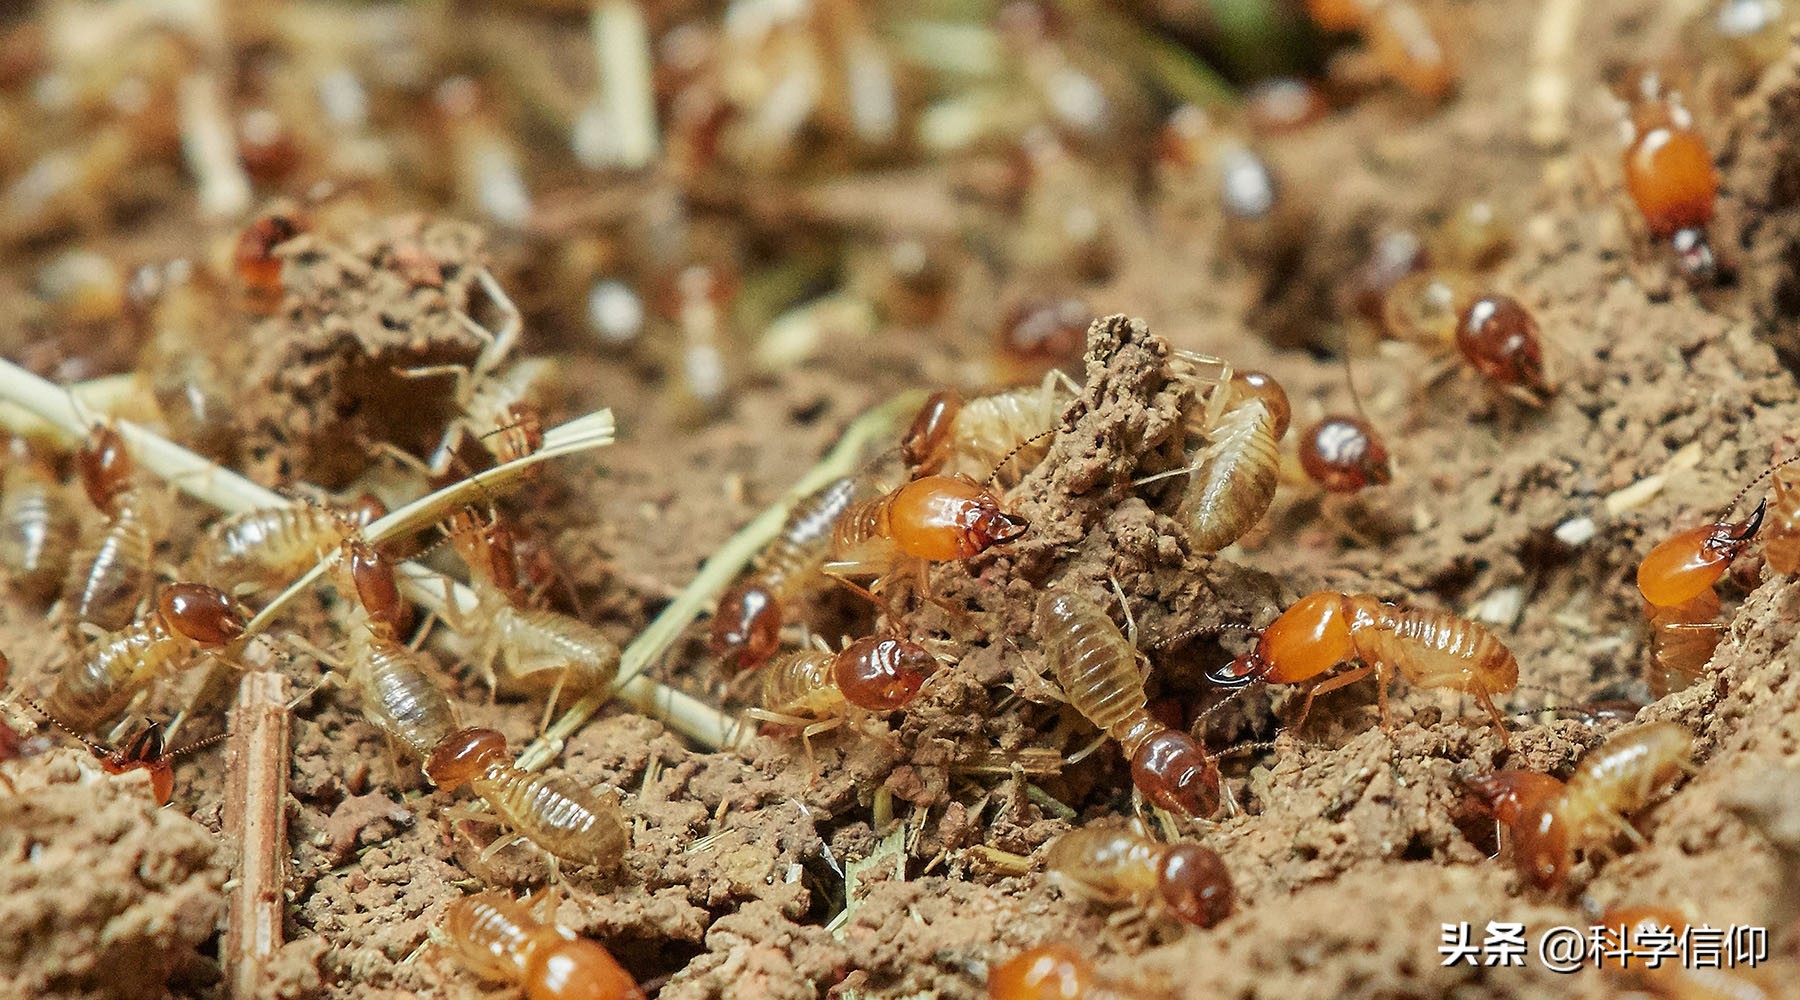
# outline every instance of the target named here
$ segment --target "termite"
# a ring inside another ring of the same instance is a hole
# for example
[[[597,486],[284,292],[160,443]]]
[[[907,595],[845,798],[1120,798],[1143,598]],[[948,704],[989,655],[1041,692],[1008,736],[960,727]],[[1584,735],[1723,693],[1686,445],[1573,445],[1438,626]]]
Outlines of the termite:
[[[1381,74],[1421,97],[1437,100],[1446,97],[1457,84],[1447,34],[1432,12],[1413,0],[1308,0],[1307,10],[1320,27],[1328,31],[1355,31],[1361,34],[1371,61]]]
[[[1186,420],[1193,459],[1189,467],[1140,479],[1138,485],[1173,475],[1188,474],[1188,483],[1182,501],[1182,516],[1187,523],[1190,546],[1197,552],[1215,553],[1236,541],[1258,523],[1273,501],[1279,476],[1278,442],[1287,430],[1291,411],[1286,393],[1270,375],[1254,371],[1233,372],[1216,359],[1184,354],[1182,358],[1192,366],[1215,365],[1222,369],[1202,405]]]
[[[1652,629],[1652,668],[1647,675],[1653,694],[1659,698],[1696,681],[1723,635],[1720,600],[1714,586],[1738,555],[1748,547],[1764,523],[1770,503],[1765,497],[1744,521],[1722,520],[1688,529],[1658,544],[1640,561],[1635,582],[1645,600]],[[1731,508],[1760,481],[1796,459],[1772,467],[1741,489]],[[1785,490],[1778,486],[1777,498],[1785,497]]]
[[[118,430],[104,424],[96,424],[75,461],[86,494],[105,519],[103,526],[81,542],[72,558],[65,587],[72,594],[76,618],[104,629],[120,629],[131,621],[139,601],[151,582],[155,542],[161,514],[138,481],[131,457]]]
[[[1515,391],[1531,402],[1540,402],[1555,392],[1544,371],[1542,336],[1533,314],[1513,297],[1479,287],[1474,278],[1451,271],[1423,270],[1399,279],[1386,293],[1382,310],[1383,326],[1390,337],[1444,353],[1454,348],[1473,370],[1500,386]]]
[[[1719,267],[1706,232],[1714,214],[1720,182],[1714,160],[1688,109],[1659,73],[1647,72],[1637,78],[1639,84],[1628,96],[1630,106],[1626,121],[1629,140],[1622,157],[1624,187],[1653,237],[1671,246],[1684,277],[1693,282],[1710,281]]]
[[[1520,869],[1541,888],[1555,888],[1569,875],[1577,852],[1605,844],[1621,831],[1641,843],[1641,838],[1626,818],[1644,808],[1661,789],[1692,768],[1693,736],[1675,723],[1658,722],[1614,734],[1581,760],[1566,784],[1548,776],[1520,771],[1498,771],[1468,780],[1473,790],[1493,804],[1490,810],[1513,830],[1513,856]]]
[[[1373,485],[1384,485],[1393,479],[1388,452],[1374,429],[1365,421],[1356,417],[1339,415],[1327,417],[1307,428],[1299,437],[1299,458],[1306,475],[1329,493],[1354,493]]]
[[[246,511],[226,517],[210,525],[195,547],[190,562],[201,576],[234,586],[240,584],[270,587],[281,585],[329,555],[344,540],[388,513],[378,498],[366,493],[345,511],[309,503]]]
[[[470,570],[470,583],[479,603],[473,614],[457,610],[446,615],[451,626],[470,638],[477,648],[472,660],[494,681],[493,665],[498,659],[508,679],[530,682],[539,677],[554,677],[546,709],[546,720],[565,687],[583,694],[604,689],[615,678],[621,657],[620,647],[596,628],[571,616],[548,609],[520,607],[523,594],[518,584],[509,528],[494,521],[484,521],[473,511],[465,508],[451,518],[445,529]]]
[[[556,857],[576,863],[610,869],[619,864],[630,839],[615,792],[599,796],[567,777],[531,773],[518,768],[510,759],[504,735],[490,729],[472,728],[457,731],[439,743],[425,763],[425,773],[435,786],[450,791],[467,784],[489,806],[500,823]],[[490,852],[507,842],[503,840],[488,848]]]
[[[785,608],[815,580],[829,557],[834,525],[858,496],[862,481],[855,477],[839,477],[797,503],[773,541],[759,554],[750,573],[721,596],[710,630],[710,648],[729,673],[741,673],[763,665],[777,650]]]
[[[339,588],[346,598],[354,597],[360,614],[350,627],[344,681],[359,694],[363,716],[397,744],[407,747],[419,760],[427,759],[436,747],[459,728],[456,714],[440,685],[425,671],[420,655],[398,639],[410,613],[400,596],[392,562],[359,538],[347,538],[340,544]]]
[[[999,499],[971,478],[933,475],[919,478],[881,496],[848,505],[833,527],[831,560],[824,569],[835,575],[884,575],[910,561],[917,569],[921,591],[926,590],[925,567],[928,562],[968,560],[996,545],[1016,540],[1030,528],[1026,519],[1004,510]]]
[[[275,252],[280,246],[306,231],[306,221],[294,214],[271,212],[261,216],[244,229],[236,242],[233,254],[233,270],[237,281],[241,308],[251,316],[271,316],[279,309],[285,290],[281,274],[284,259]]]
[[[1028,471],[1049,449],[1048,431],[1055,429],[1062,410],[1074,399],[1078,388],[1060,369],[1052,369],[1039,386],[1008,390],[964,400],[953,389],[934,393],[921,408],[902,441],[900,455],[916,476],[936,474],[955,464],[955,471],[986,470],[1002,465]]]
[[[1762,551],[1766,562],[1774,572],[1790,575],[1800,572],[1800,471],[1788,466],[1782,466],[1772,474],[1771,491],[1762,534],[1763,540]]]
[[[894,637],[869,636],[855,640],[838,653],[816,650],[799,651],[777,658],[764,673],[760,711],[755,713],[758,717],[782,723],[808,724],[804,734],[809,737],[835,725],[851,708],[880,713],[898,710],[909,704],[939,664],[929,651],[913,642]]]
[[[1044,944],[1027,949],[990,969],[987,984],[988,1000],[1140,1000],[1148,995],[1133,986],[1102,977],[1082,954],[1071,946],[1060,944]]]
[[[6,464],[0,471],[0,567],[4,567],[12,586],[33,601],[49,601],[62,584],[77,526],[70,504],[49,463],[27,439],[19,436],[8,436]]]
[[[1035,610],[1035,627],[1051,669],[1071,707],[1118,743],[1130,766],[1133,782],[1144,797],[1161,808],[1200,817],[1211,815],[1220,803],[1220,776],[1214,761],[1200,743],[1184,732],[1166,726],[1149,713],[1143,675],[1137,666],[1137,652],[1099,604],[1075,593],[1051,591],[1041,598]]]
[[[1194,843],[1165,844],[1152,840],[1140,830],[1081,828],[1062,835],[1048,847],[1046,870],[1073,894],[1115,905],[1130,903],[1164,907],[1182,921],[1201,927],[1213,927],[1232,911],[1235,895],[1231,877],[1218,853]]]
[[[244,635],[245,620],[235,603],[223,592],[204,584],[180,583],[162,586],[154,607],[123,629],[98,636],[83,650],[77,662],[63,669],[48,700],[49,713],[75,729],[86,730],[117,714],[137,692],[159,677],[171,676],[190,666],[202,651],[225,649]]]
[[[1509,649],[1480,623],[1443,611],[1416,610],[1385,603],[1372,595],[1318,592],[1298,600],[1262,631],[1254,648],[1214,676],[1216,680],[1245,682],[1255,678],[1278,684],[1308,684],[1307,692],[1293,726],[1301,726],[1315,697],[1375,674],[1383,725],[1388,725],[1387,687],[1395,671],[1417,687],[1454,689],[1473,696],[1492,718],[1503,742],[1510,740],[1492,696],[1513,691],[1518,681],[1518,664]],[[1363,666],[1325,677],[1332,667],[1357,659]]]
[[[173,762],[176,758],[199,750],[224,740],[228,734],[220,734],[171,750],[166,751],[161,724],[147,719],[117,747],[109,747],[84,735],[32,699],[25,698],[28,705],[59,729],[88,748],[107,773],[117,775],[140,769],[148,774],[153,795],[159,805],[167,805],[172,801],[174,788]]]
[[[481,979],[512,983],[522,988],[528,1000],[643,1000],[644,995],[628,972],[602,946],[553,923],[535,918],[529,905],[496,891],[454,900],[444,913],[444,931],[459,962]]]

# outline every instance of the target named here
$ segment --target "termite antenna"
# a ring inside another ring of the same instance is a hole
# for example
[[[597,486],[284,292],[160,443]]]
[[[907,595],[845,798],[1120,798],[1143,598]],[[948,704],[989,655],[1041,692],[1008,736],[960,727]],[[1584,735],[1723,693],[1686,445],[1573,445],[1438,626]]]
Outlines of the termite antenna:
[[[1247,678],[1245,683],[1237,685],[1221,700],[1205,709],[1194,721],[1193,726],[1197,726],[1206,721],[1218,711],[1240,698],[1248,689],[1249,685],[1248,681],[1255,678]]]
[[[184,745],[178,748],[165,751],[159,755],[162,760],[170,760],[176,757],[189,754],[224,741],[230,736],[229,732],[223,732]]]
[[[1781,461],[1772,463],[1757,476],[1744,485],[1734,496],[1725,509],[1727,516],[1754,487],[1783,467],[1800,461],[1800,453]],[[1765,500],[1753,515],[1753,519],[1760,525]],[[1742,537],[1747,538],[1754,534],[1754,528]]]
[[[1279,745],[1277,740],[1241,743],[1225,748],[1214,755],[1215,759],[1220,759],[1273,749]]]
[[[1199,636],[1236,632],[1260,636],[1262,630],[1251,626],[1238,623],[1221,623],[1217,624],[1193,627],[1156,641],[1152,648],[1160,649],[1181,643]]]
[[[104,745],[77,731],[30,696],[21,694],[16,697],[56,728],[84,745],[97,756],[104,756],[110,752]]]
[[[991,471],[985,482],[984,487],[990,491],[995,487],[999,473],[1025,448],[1039,441],[1056,433],[1060,428],[1053,427],[1025,439],[1014,446],[998,461]]]

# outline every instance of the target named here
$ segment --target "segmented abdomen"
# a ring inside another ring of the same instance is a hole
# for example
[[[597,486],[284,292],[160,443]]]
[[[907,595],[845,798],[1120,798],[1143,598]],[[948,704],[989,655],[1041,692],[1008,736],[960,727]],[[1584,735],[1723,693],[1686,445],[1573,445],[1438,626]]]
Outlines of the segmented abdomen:
[[[1045,862],[1046,871],[1069,883],[1081,894],[1106,902],[1117,903],[1150,898],[1157,888],[1157,862],[1161,845],[1129,830],[1080,828],[1065,833],[1051,844]]]
[[[892,556],[895,549],[891,536],[889,518],[891,494],[850,504],[834,525],[831,536],[831,558],[857,562],[876,562]]]
[[[108,630],[122,629],[132,621],[139,601],[151,583],[154,545],[150,527],[139,514],[137,502],[122,499],[119,513],[107,523],[98,535],[79,548],[70,565],[67,590],[74,594],[73,603],[77,618]]]
[[[1260,400],[1250,399],[1229,410],[1209,432],[1204,458],[1190,476],[1183,510],[1188,521],[1190,546],[1197,552],[1214,553],[1236,541],[1260,520],[1274,499],[1279,473],[1279,457],[1272,414]]]
[[[174,674],[186,665],[192,644],[169,631],[160,614],[152,613],[118,631],[98,637],[85,647],[79,658],[60,673],[48,700],[50,712],[77,730],[89,729],[117,715],[137,691],[158,677]]]
[[[599,630],[577,619],[545,609],[523,610],[507,605],[495,611],[494,625],[514,673],[520,675],[543,670],[567,670],[575,688],[584,691],[596,690],[611,683],[617,673],[621,654],[619,647]]]
[[[753,576],[780,600],[789,600],[814,575],[830,555],[834,531],[840,519],[851,506],[859,491],[859,479],[841,476],[801,501],[792,511],[778,536],[760,555]]]
[[[1448,688],[1490,694],[1509,692],[1517,685],[1518,666],[1510,650],[1479,623],[1442,611],[1422,611],[1385,605],[1372,595],[1362,594],[1348,597],[1352,621],[1352,635],[1359,657],[1369,664],[1381,663],[1405,676],[1414,685],[1427,688]]]
[[[360,693],[362,712],[367,720],[422,759],[459,727],[454,711],[440,687],[421,667],[415,654],[404,646],[387,638],[372,635],[363,627],[361,643],[366,644],[366,654],[352,648],[351,657],[355,667],[351,680]]]
[[[1086,598],[1067,593],[1049,593],[1039,601],[1036,617],[1039,639],[1052,670],[1071,705],[1098,728],[1102,729],[1122,744],[1128,758],[1156,727],[1147,712],[1145,687],[1132,647],[1101,606]]]
[[[622,858],[627,842],[627,833],[616,802],[601,799],[566,776],[529,773],[509,763],[493,763],[471,782],[474,790],[506,824],[558,858],[608,868],[616,866]]]
[[[484,980],[517,981],[523,977],[526,957],[532,949],[532,935],[529,929],[538,926],[523,903],[490,895],[457,898],[446,911],[444,930],[464,965]]]
[[[1055,427],[1058,416],[1056,401],[1039,386],[999,392],[967,401],[956,417],[952,437],[956,450],[968,460],[966,464],[984,474],[1022,443]],[[1047,454],[1051,441],[1046,437],[1019,450],[1007,464],[1016,468],[1029,469]]]
[[[816,650],[786,654],[776,659],[766,668],[763,679],[762,706],[766,711],[777,714],[809,718],[825,718],[836,714],[847,704],[833,673],[834,655]]]
[[[33,600],[49,600],[64,579],[75,523],[66,504],[60,501],[57,484],[39,464],[28,461],[6,468],[0,483],[0,565],[5,567],[14,585]]]
[[[1687,687],[1699,679],[1724,634],[1720,619],[1722,607],[1717,591],[1709,587],[1690,600],[1666,607],[1651,607],[1652,662],[1646,676],[1652,695],[1658,698]]]
[[[288,507],[260,509],[234,514],[210,526],[193,558],[202,573],[222,587],[245,581],[268,586],[279,584],[325,557],[342,537],[337,513],[308,504]]]

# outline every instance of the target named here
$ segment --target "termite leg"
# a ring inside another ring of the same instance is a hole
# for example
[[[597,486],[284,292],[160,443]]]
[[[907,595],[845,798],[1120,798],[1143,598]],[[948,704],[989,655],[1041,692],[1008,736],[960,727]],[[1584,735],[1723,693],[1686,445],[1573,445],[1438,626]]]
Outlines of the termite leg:
[[[1352,684],[1376,672],[1376,667],[1365,665],[1325,678],[1309,687],[1305,695],[1299,712],[1294,720],[1289,723],[1287,728],[1297,732],[1303,725],[1310,712],[1311,705],[1316,697]],[[1387,710],[1385,695],[1385,685],[1381,685],[1382,699],[1381,709],[1384,727],[1386,724]]]
[[[1470,692],[1490,716],[1500,737],[1503,748],[1510,749],[1511,745],[1509,732],[1504,724],[1504,718],[1493,701],[1491,695],[1485,690],[1477,689]]]
[[[828,563],[821,571],[824,576],[871,601],[885,617],[892,621],[898,618],[893,609],[884,597],[878,595],[873,589],[865,587],[840,574],[844,572],[854,572],[855,563]]]

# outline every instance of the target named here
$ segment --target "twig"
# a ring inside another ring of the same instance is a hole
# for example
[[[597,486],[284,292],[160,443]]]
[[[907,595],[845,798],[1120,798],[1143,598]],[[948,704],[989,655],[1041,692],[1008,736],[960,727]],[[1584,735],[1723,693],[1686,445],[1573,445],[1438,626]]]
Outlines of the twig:
[[[709,606],[756,554],[775,536],[793,504],[836,478],[854,471],[868,442],[891,435],[899,420],[916,410],[924,395],[909,391],[863,414],[848,427],[833,449],[781,498],[732,537],[710,556],[692,582],[624,649],[615,689],[618,697],[640,708],[670,711],[670,722],[678,722],[679,693],[647,684],[641,672],[661,657],[705,608]],[[558,752],[564,741],[591,718],[610,698],[606,693],[594,693],[573,704],[519,759],[519,766],[528,770],[542,769]],[[741,726],[711,710],[708,719],[686,720],[692,724],[717,721],[718,727],[704,734],[677,724],[700,744],[717,749],[734,745],[744,734]]]
[[[631,0],[607,0],[594,8],[591,25],[607,122],[614,129],[616,165],[627,170],[641,170],[654,160],[659,143],[652,79],[652,54],[648,30],[639,4]]]
[[[1542,0],[1532,40],[1529,76],[1527,82],[1527,135],[1540,150],[1551,151],[1562,147],[1569,138],[1571,84],[1569,74],[1569,66],[1574,37],[1584,5],[1582,0]]]
[[[257,670],[243,677],[232,713],[227,772],[229,781],[224,809],[224,827],[227,838],[239,847],[229,904],[225,946],[223,950],[224,977],[231,997],[256,997],[266,977],[266,964],[281,945],[285,899],[285,862],[290,853],[284,816],[289,758],[289,738],[286,677],[276,670]]]
[[[198,204],[202,215],[215,220],[237,219],[249,210],[252,199],[250,181],[239,161],[235,138],[223,110],[218,81],[211,73],[189,75],[180,82],[178,94],[182,146],[188,165],[198,184]]]

